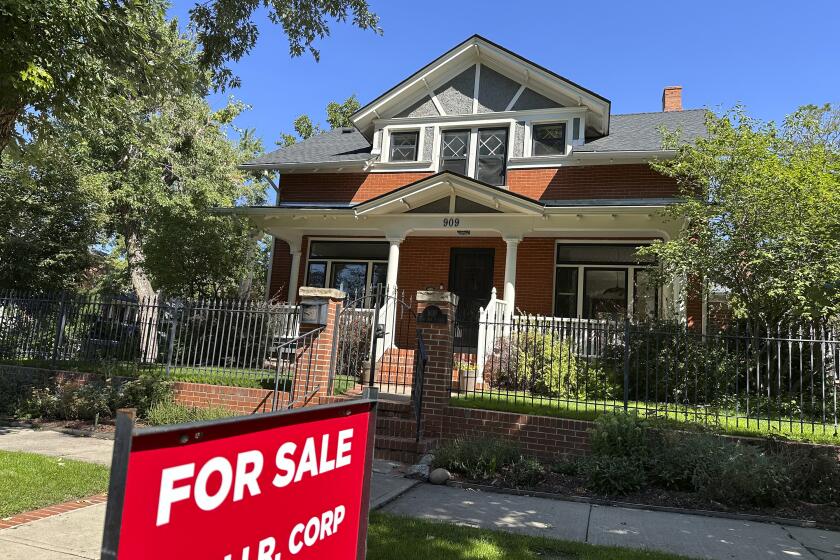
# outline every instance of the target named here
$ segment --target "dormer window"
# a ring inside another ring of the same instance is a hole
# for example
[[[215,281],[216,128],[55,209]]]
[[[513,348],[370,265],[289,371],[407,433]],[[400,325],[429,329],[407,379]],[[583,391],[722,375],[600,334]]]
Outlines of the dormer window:
[[[551,124],[537,124],[533,125],[532,134],[532,156],[543,156],[564,155],[566,152],[566,127],[565,123],[553,123]]]
[[[390,138],[390,155],[389,160],[393,162],[398,162],[417,161],[417,157],[419,140],[419,131],[413,131],[411,132],[392,132]]]

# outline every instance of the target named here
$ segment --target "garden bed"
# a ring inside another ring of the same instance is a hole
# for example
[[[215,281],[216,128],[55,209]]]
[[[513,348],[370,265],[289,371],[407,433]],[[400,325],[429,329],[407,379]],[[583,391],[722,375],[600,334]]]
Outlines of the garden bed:
[[[611,414],[598,417],[589,433],[591,454],[583,457],[558,457],[552,462],[542,461],[523,452],[513,441],[492,438],[455,440],[444,443],[435,453],[435,466],[448,469],[460,481],[504,489],[543,493],[567,499],[618,502],[643,506],[755,516],[767,518],[811,521],[821,526],[833,528],[840,527],[840,462],[837,448],[760,439],[742,440],[705,432],[672,430],[663,424],[624,414]]]

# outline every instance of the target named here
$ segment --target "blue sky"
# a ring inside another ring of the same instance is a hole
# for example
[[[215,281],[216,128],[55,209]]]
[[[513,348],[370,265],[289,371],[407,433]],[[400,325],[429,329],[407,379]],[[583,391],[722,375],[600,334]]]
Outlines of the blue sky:
[[[318,63],[309,55],[291,59],[282,29],[260,19],[261,36],[256,48],[232,68],[242,78],[243,86],[230,92],[253,107],[238,119],[238,126],[255,129],[270,150],[281,131],[291,132],[293,119],[304,112],[323,122],[326,103],[356,94],[363,105],[470,35],[478,33],[612,100],[613,113],[659,111],[663,85],[683,85],[685,108],[725,108],[741,101],[755,117],[779,120],[802,103],[840,102],[840,42],[836,25],[840,18],[840,4],[837,0],[784,2],[774,0],[632,1],[603,2],[426,0],[422,2],[370,0],[371,7],[381,17],[382,37],[344,24],[334,24],[331,37],[316,43],[322,54]],[[170,13],[184,22],[193,0],[175,0]]]

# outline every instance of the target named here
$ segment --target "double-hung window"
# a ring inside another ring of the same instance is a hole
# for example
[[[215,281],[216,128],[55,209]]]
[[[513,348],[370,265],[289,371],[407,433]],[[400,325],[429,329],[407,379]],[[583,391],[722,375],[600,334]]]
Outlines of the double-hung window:
[[[351,294],[358,293],[370,286],[385,284],[386,279],[389,244],[385,242],[361,241],[312,241],[309,246],[306,285],[313,287],[329,287],[339,289]]]
[[[479,129],[477,135],[477,145],[475,179],[496,186],[505,184],[508,128],[491,128],[489,129]]]
[[[419,138],[419,131],[412,131],[410,132],[392,132],[390,136],[390,148],[389,161],[396,162],[417,161]]]
[[[463,175],[467,175],[467,170],[469,153],[470,135],[470,130],[446,130],[441,133],[440,171],[451,171]]]

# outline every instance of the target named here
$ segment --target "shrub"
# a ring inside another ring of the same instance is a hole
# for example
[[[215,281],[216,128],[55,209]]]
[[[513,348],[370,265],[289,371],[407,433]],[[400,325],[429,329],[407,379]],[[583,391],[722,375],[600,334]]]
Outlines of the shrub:
[[[138,378],[125,381],[116,388],[112,395],[110,407],[114,412],[119,408],[136,408],[139,417],[145,417],[150,409],[156,404],[168,401],[171,397],[172,384],[160,373],[142,374]]]
[[[711,500],[733,505],[775,506],[785,502],[789,496],[789,489],[791,481],[786,465],[766,455],[760,448],[750,445],[728,444],[725,452],[717,456],[716,460],[698,464],[694,476],[694,487],[702,495]]]
[[[536,395],[564,398],[578,398],[583,396],[583,385],[578,378],[577,360],[571,351],[569,343],[550,332],[546,333],[534,330],[527,330],[514,335],[509,338],[499,338],[494,345],[493,354],[487,358],[486,371],[494,387],[512,390],[526,390]]]
[[[585,471],[586,471],[587,487],[594,492],[603,495],[625,495],[640,490],[646,483],[646,477],[643,463],[638,458],[617,456],[593,456],[587,461]]]
[[[699,469],[709,464],[725,461],[731,451],[730,444],[721,438],[713,435],[707,434],[668,432],[660,432],[656,445],[651,446],[650,454],[647,461],[650,477],[655,484],[666,488],[684,491],[695,491],[695,477]]]
[[[579,459],[560,459],[552,464],[550,468],[553,473],[569,476],[576,476],[586,471],[582,466],[582,461]]]
[[[171,384],[159,375],[145,374],[136,379],[116,378],[107,378],[92,376],[80,379],[65,379],[60,376],[55,376],[47,383],[29,388],[28,394],[23,398],[15,411],[16,415],[24,417],[65,420],[93,420],[97,418],[109,418],[114,416],[118,408],[136,408],[139,416],[143,417],[154,404],[169,399]]]
[[[648,442],[649,436],[646,423],[636,415],[621,413],[614,414],[603,414],[596,419],[595,424],[590,433],[590,443],[593,454],[598,456],[613,457],[634,457],[639,458],[648,456]]]
[[[505,486],[517,488],[526,487],[532,487],[540,483],[545,477],[545,471],[543,466],[536,458],[521,456],[516,460],[504,469],[501,478]]]
[[[151,425],[162,425],[177,424],[189,422],[211,420],[228,417],[235,415],[233,412],[221,407],[202,408],[190,407],[169,401],[157,403],[150,408],[146,420]]]
[[[776,462],[785,465],[790,479],[790,491],[792,495],[809,502],[822,503],[836,503],[840,497],[840,461],[838,461],[836,449],[823,447],[807,446],[771,441],[766,446],[769,454]]]
[[[519,450],[511,443],[497,439],[487,438],[470,440],[457,440],[445,443],[435,453],[435,467],[442,467],[454,473],[459,473],[473,480],[490,480],[498,476],[503,469],[511,465],[520,458]]]

